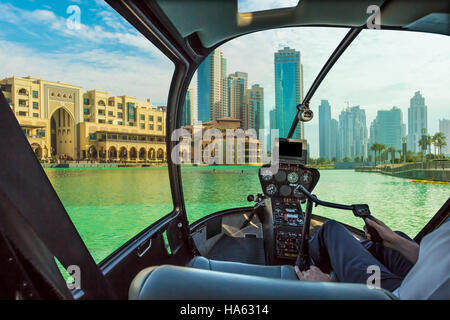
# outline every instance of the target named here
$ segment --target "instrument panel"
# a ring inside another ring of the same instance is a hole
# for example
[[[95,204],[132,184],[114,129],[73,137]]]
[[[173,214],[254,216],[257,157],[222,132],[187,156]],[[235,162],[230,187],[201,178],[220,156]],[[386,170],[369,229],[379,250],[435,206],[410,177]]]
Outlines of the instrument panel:
[[[294,189],[299,183],[311,192],[319,180],[320,175],[318,170],[313,168],[307,168],[302,165],[292,164],[280,164],[277,173],[273,172],[270,166],[267,165],[260,168],[259,173],[259,177],[264,194],[271,198],[291,198],[303,200],[306,197],[300,192]]]
[[[262,188],[265,195],[270,198],[273,234],[273,258],[280,263],[287,260],[295,260],[298,254],[302,231],[304,224],[304,216],[300,203],[307,198],[303,195],[304,194],[294,189],[300,184],[311,192],[319,180],[320,175],[318,170],[313,168],[307,168],[301,164],[285,163],[280,163],[277,172],[272,172],[270,165],[265,165],[259,169],[259,177]]]

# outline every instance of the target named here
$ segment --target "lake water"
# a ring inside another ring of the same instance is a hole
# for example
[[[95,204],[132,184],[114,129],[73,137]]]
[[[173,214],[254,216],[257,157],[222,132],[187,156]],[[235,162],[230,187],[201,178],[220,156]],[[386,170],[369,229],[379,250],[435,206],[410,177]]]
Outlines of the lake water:
[[[153,222],[170,212],[173,208],[168,177],[167,167],[149,167],[151,168],[45,169],[48,176],[77,229],[97,263]],[[373,215],[382,220],[394,230],[402,230],[410,236],[415,236],[450,196],[450,185],[412,183],[409,179],[397,178],[377,173],[361,173],[350,170],[320,170],[321,178],[313,193],[323,200],[345,204],[368,203]],[[256,167],[248,166],[219,166],[215,167],[182,167],[183,189],[190,223],[210,213],[235,207],[248,206],[247,195],[261,193]],[[352,212],[318,207],[312,213],[332,218],[362,229],[363,224],[362,220],[353,216]]]

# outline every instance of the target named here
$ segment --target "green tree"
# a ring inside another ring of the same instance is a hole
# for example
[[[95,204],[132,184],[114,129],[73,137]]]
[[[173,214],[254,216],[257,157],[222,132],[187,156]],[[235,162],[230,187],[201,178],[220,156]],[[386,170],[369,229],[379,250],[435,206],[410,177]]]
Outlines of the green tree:
[[[441,155],[442,153],[442,147],[443,147],[447,146],[446,137],[443,132],[438,132],[433,136],[432,140],[435,142],[433,142],[438,151],[438,155]]]
[[[397,149],[396,152],[397,153],[399,154],[399,163],[402,162],[402,150],[401,149]]]
[[[376,167],[377,151],[381,157],[381,152],[386,149],[386,146],[382,144],[376,143],[374,143],[369,150],[374,151],[375,157],[374,156],[375,165]],[[380,158],[380,159],[381,162],[381,158]]]

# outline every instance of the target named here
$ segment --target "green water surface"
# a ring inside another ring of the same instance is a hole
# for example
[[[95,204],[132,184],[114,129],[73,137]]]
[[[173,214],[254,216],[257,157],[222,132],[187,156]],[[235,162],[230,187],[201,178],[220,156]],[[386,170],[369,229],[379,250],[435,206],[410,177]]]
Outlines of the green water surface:
[[[171,198],[167,167],[152,167],[148,168],[45,169],[48,176],[77,229],[97,263],[103,259],[143,229],[171,211],[173,207]],[[413,238],[450,196],[450,185],[412,183],[409,179],[396,178],[376,173],[361,173],[350,170],[322,170],[320,181],[313,192],[322,200],[346,204],[369,203],[372,213],[395,230],[402,230]],[[183,189],[190,223],[210,213],[235,207],[248,206],[247,195],[261,193],[256,166],[218,166],[214,167],[182,167]],[[351,212],[318,207],[312,212],[361,228],[363,224],[362,220],[353,216]]]

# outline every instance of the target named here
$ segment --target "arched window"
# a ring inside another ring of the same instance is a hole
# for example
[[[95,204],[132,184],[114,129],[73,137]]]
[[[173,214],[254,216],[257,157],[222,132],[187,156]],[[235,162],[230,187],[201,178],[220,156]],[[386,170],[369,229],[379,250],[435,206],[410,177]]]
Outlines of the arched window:
[[[105,102],[103,100],[99,100],[98,105],[101,106],[106,106]]]
[[[27,90],[25,88],[21,88],[18,92],[19,95],[28,95]]]

